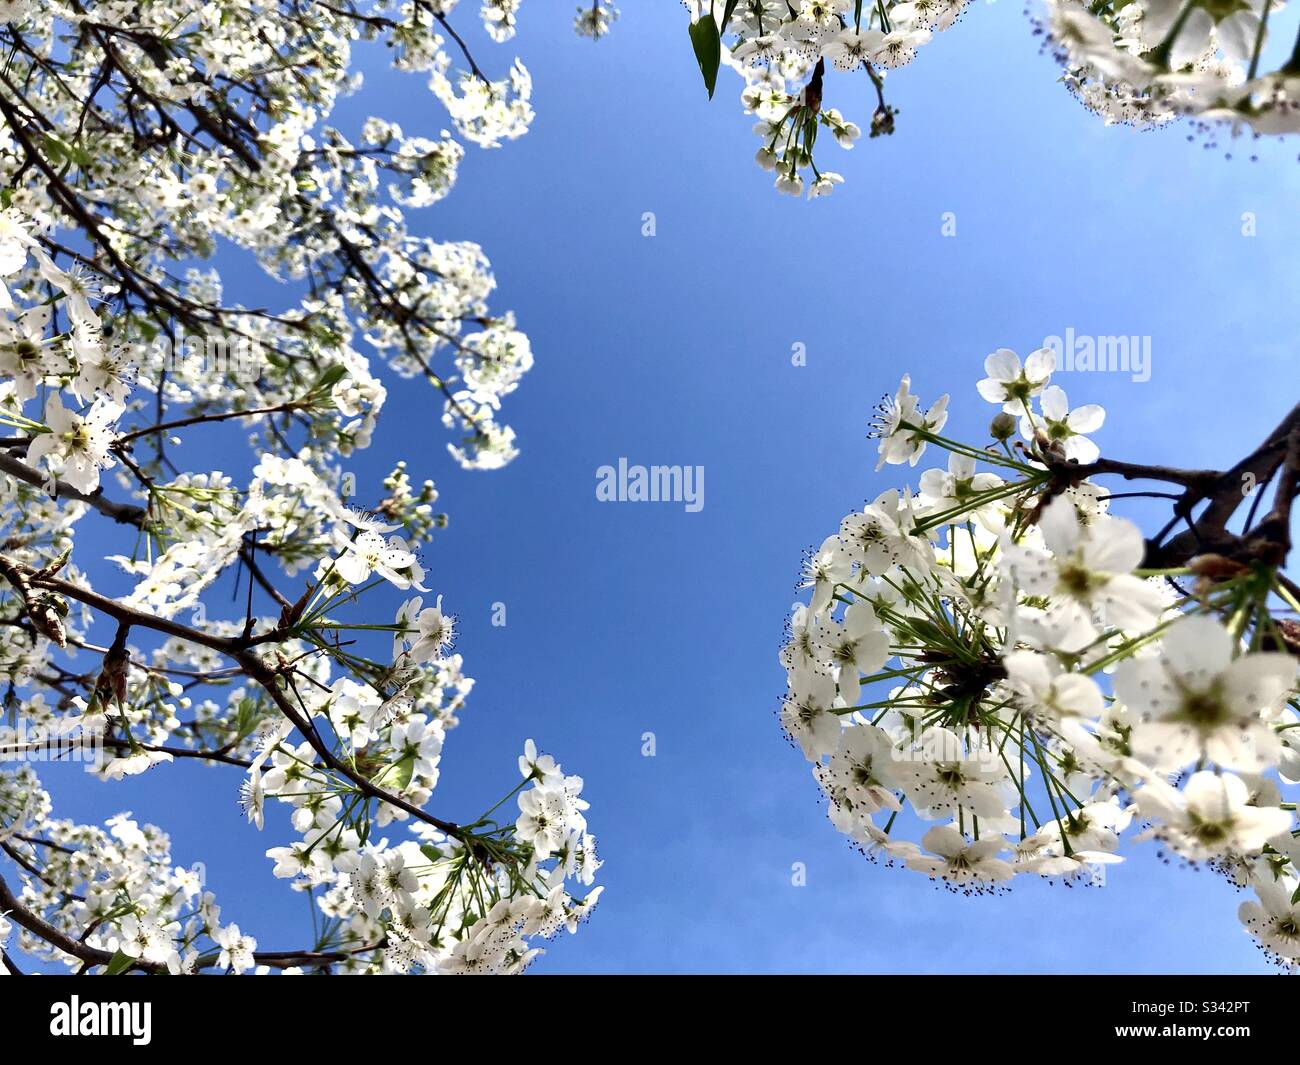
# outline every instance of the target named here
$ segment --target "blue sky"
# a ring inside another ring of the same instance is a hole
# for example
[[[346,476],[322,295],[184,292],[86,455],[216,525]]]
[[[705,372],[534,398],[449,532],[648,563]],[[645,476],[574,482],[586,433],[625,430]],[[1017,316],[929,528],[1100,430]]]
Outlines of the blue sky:
[[[1095,891],[1029,884],[991,900],[952,897],[915,875],[868,864],[830,826],[803,758],[786,744],[775,719],[785,680],[776,657],[802,554],[864,499],[899,483],[897,471],[878,474],[866,429],[871,407],[908,370],[923,398],[954,394],[953,428],[979,434],[993,411],[973,393],[985,353],[1004,345],[1024,353],[1063,331],[1152,337],[1152,379],[1088,373],[1060,379],[1075,402],[1102,402],[1111,420],[1097,438],[1109,455],[1192,466],[1231,464],[1295,402],[1300,171],[1292,144],[1263,144],[1259,163],[1187,142],[1183,128],[1152,134],[1105,128],[1067,95],[1017,3],[980,3],[890,81],[900,131],[845,153],[827,142],[822,163],[848,179],[831,198],[810,203],[779,197],[751,160],[756,144],[737,102],[741,82],[724,70],[715,101],[706,102],[679,5],[629,0],[611,38],[597,44],[572,36],[566,6],[531,2],[512,46],[478,49],[483,64],[501,72],[516,51],[535,75],[537,119],[529,136],[496,152],[469,151],[455,192],[412,224],[438,238],[477,240],[495,264],[499,307],[512,307],[532,340],[538,364],[506,406],[524,452],[505,472],[464,474],[446,454],[433,391],[413,384],[392,391],[374,446],[354,463],[360,481],[408,458],[413,476],[436,479],[452,524],[425,553],[431,586],[460,617],[459,647],[478,686],[444,753],[442,782],[430,808],[452,818],[475,814],[515,783],[514,758],[530,735],[586,781],[590,821],[603,846],[605,896],[590,925],[552,945],[537,972],[1054,972],[1261,971],[1264,965],[1235,920],[1236,893],[1211,875],[1168,868],[1140,848]],[[121,808],[172,831],[177,862],[204,861],[225,913],[272,950],[302,945],[309,934],[305,901],[274,879],[262,851],[292,838],[282,817],[257,837],[236,812],[237,770],[180,765],[112,786],[51,772],[57,814],[96,821]],[[704,465],[705,508],[596,502],[596,469],[625,457],[632,463]],[[347,123],[377,112],[411,132],[438,133],[446,118],[418,83],[369,64],[367,87],[341,109]],[[827,81],[827,102],[867,125],[870,84],[839,74]],[[235,296],[274,304],[273,285],[260,282]],[[941,236],[943,212],[956,213],[957,236]],[[489,624],[494,602],[507,605],[507,626]],[[655,733],[657,756],[641,756],[643,733]],[[655,212],[656,236],[641,236],[643,213]],[[791,366],[793,344],[806,345],[807,366]],[[807,886],[791,885],[794,862],[806,866]],[[1242,236],[1243,212],[1255,215],[1257,236]]]

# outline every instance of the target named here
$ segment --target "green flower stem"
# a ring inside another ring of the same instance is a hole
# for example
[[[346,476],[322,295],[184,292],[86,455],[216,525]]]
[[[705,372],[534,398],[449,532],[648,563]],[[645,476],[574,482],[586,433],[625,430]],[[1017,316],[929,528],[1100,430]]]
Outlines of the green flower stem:
[[[1256,77],[1266,34],[1266,29],[1273,0],[1265,0],[1255,41],[1252,56],[1247,75],[1247,80],[1251,81]]]
[[[914,531],[924,531],[937,525],[948,524],[951,520],[996,500],[1032,490],[1045,484],[1051,479],[1046,474],[987,490],[973,495],[960,505],[930,516],[914,526]]]
[[[934,433],[923,427],[906,422],[900,422],[899,430],[906,429],[914,434],[947,450],[993,464],[1015,469],[1024,474],[1036,474],[1042,471],[1023,463],[1013,460],[1005,460],[993,453],[954,441]]]

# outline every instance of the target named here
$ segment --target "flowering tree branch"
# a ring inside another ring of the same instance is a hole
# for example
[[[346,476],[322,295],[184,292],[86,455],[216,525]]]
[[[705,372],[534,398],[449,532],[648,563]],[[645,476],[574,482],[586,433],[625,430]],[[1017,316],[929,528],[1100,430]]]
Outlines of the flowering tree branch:
[[[1149,541],[1146,565],[1150,568],[1184,565],[1195,555],[1212,552],[1242,563],[1266,557],[1280,565],[1285,561],[1290,548],[1289,521],[1297,474],[1294,450],[1300,425],[1300,405],[1296,406],[1255,450],[1225,471],[1188,471],[1118,462],[1103,458],[1086,465],[1059,463],[1051,467],[1068,481],[1078,482],[1099,475],[1115,474],[1129,480],[1157,480],[1179,485],[1184,489],[1175,504],[1175,519],[1189,527],[1167,543]],[[1225,528],[1245,500],[1262,491],[1281,470],[1273,508],[1260,523],[1236,535]],[[1203,502],[1208,505],[1199,516],[1192,518],[1194,508]]]
[[[106,971],[522,971],[540,951],[534,940],[577,927],[598,899],[596,849],[583,815],[582,784],[528,742],[515,784],[479,815],[452,821],[429,812],[444,744],[473,685],[453,647],[456,619],[426,595],[421,550],[445,523],[433,482],[414,483],[404,461],[374,486],[359,485],[344,464],[372,441],[387,397],[386,375],[431,382],[457,463],[474,470],[502,467],[518,454],[514,435],[497,414],[532,365],[531,347],[510,313],[489,308],[494,279],[478,245],[425,238],[407,220],[452,192],[466,142],[490,148],[524,135],[532,119],[530,75],[517,59],[502,77],[472,53],[446,5],[354,2],[248,5],[155,0],[125,7],[88,0],[42,5],[20,1],[6,6],[0,91],[0,302],[0,474],[0,676],[5,708],[0,730],[0,943],[6,972],[21,972],[20,957]],[[76,759],[107,780],[203,761],[236,773],[241,809],[259,831],[284,808],[291,842],[264,850],[275,875],[310,895],[317,940],[301,951],[266,952],[222,914],[200,873],[176,866],[162,829],[116,814],[99,827],[57,820],[36,763]],[[376,116],[349,132],[329,124],[336,99],[353,87],[352,48],[368,40],[387,43],[397,69],[424,74],[455,130],[424,138]],[[285,308],[243,307],[227,301],[213,257],[220,243],[296,287]],[[514,36],[517,2],[488,0],[480,11],[489,37],[500,44]],[[234,469],[241,435],[251,449],[243,479],[187,463],[214,453]],[[614,15],[604,1],[579,14],[578,31],[599,37]],[[227,618],[219,588],[235,589],[239,612]],[[90,670],[66,657],[76,650],[96,657]],[[104,561],[126,578],[103,577]]]
[[[874,422],[882,467],[916,463],[931,446],[949,452],[948,467],[925,470],[916,489],[887,491],[841,524],[810,556],[804,572],[811,599],[795,613],[781,658],[789,679],[781,723],[811,765],[835,826],[864,851],[970,895],[999,890],[1026,876],[1098,884],[1120,860],[1120,837],[1134,823],[1184,864],[1206,864],[1255,894],[1239,918],[1267,955],[1288,969],[1300,965],[1300,842],[1290,790],[1300,781],[1300,591],[1286,574],[1294,498],[1300,487],[1300,406],[1292,410],[1255,450],[1225,471],[1180,469],[1110,459],[1090,438],[1106,417],[1096,404],[1072,408],[1063,389],[1050,383],[1056,357],[1046,348],[1024,360],[1005,348],[988,357],[979,395],[1000,407],[983,445],[947,437],[948,396],[924,410],[906,378]],[[1110,511],[1113,502],[1135,495],[1170,498],[1175,516],[1152,536]],[[1096,482],[1105,477],[1170,484],[1179,492],[1108,493]],[[1275,481],[1271,506],[1257,521],[1268,483]],[[1254,500],[1244,518],[1229,528],[1246,498]]]
[[[1225,4],[1199,0],[1043,0],[1032,19],[1033,29],[1065,70],[1061,80],[1083,104],[1108,123],[1152,129],[1189,116],[1203,132],[1225,127],[1234,138],[1244,131],[1253,136],[1300,132],[1300,52],[1274,71],[1262,71],[1263,54],[1283,6],[1270,0]],[[823,197],[844,179],[815,162],[818,130],[828,130],[843,148],[852,148],[862,130],[824,100],[843,97],[843,86],[826,82],[827,64],[852,77],[867,75],[877,101],[869,126],[871,138],[894,133],[898,110],[885,100],[886,75],[913,62],[935,33],[950,29],[973,6],[963,0],[685,0],[691,18],[690,37],[710,98],[723,65],[743,76],[742,107],[758,120],[753,130],[763,139],[755,160],[774,174],[777,191]]]
[[[117,954],[92,947],[65,934],[23,905],[0,876],[0,911],[21,927],[83,963],[83,968],[98,967],[111,968],[118,972],[138,971],[151,974],[166,973],[166,966],[137,958],[124,960]],[[298,967],[328,970],[330,966],[354,961],[357,954],[378,949],[383,944],[375,944],[345,952],[297,951],[254,951],[252,955],[257,964],[280,969]],[[194,972],[213,967],[219,958],[215,955],[197,961]],[[5,963],[13,974],[22,975],[6,954]]]
[[[1158,127],[1184,116],[1196,119],[1206,128],[1224,124],[1235,137],[1243,128],[1257,135],[1300,132],[1300,71],[1291,59],[1273,71],[1262,70],[1264,50],[1269,42],[1270,16],[1282,8],[1271,1],[1227,6],[1171,0],[1142,0],[1133,4],[1104,2],[1085,5],[1078,0],[1047,0],[1045,16],[1037,23],[1065,71],[1064,82],[1083,104],[1110,124],[1119,123],[1145,128]]]
[[[55,489],[58,498],[84,503],[120,523],[139,526],[144,522],[145,511],[138,506],[115,502],[105,498],[99,488],[89,493],[83,492],[64,481],[54,480]],[[0,472],[41,489],[51,481],[49,477],[0,451]]]

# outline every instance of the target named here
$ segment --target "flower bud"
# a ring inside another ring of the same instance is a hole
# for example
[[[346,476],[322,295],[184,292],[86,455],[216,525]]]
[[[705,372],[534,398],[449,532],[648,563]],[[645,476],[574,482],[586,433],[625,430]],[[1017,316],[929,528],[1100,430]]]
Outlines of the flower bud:
[[[1194,557],[1188,563],[1188,568],[1194,576],[1212,581],[1230,580],[1248,573],[1248,566],[1217,553],[1206,553]]]
[[[1300,658],[1300,624],[1293,619],[1279,618],[1276,622],[1276,633],[1271,631],[1262,637],[1261,650],[1270,651],[1280,651]]]
[[[96,687],[96,693],[105,704],[111,699],[121,707],[126,703],[128,670],[130,659],[130,654],[126,647],[114,644],[104,656],[100,675]]]
[[[1016,419],[1011,415],[1005,412],[1001,412],[992,419],[989,431],[993,439],[1004,442],[1014,436],[1016,429]]]
[[[66,647],[66,635],[62,619],[68,612],[67,603],[58,596],[51,594],[42,594],[30,602],[28,609],[28,614],[35,628],[61,648]]]

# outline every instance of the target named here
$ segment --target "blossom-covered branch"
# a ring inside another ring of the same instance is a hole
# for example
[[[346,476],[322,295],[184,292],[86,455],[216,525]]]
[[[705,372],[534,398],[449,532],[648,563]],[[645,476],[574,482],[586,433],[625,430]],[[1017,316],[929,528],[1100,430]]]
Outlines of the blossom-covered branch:
[[[391,376],[425,378],[434,386],[455,459],[467,468],[499,468],[518,453],[513,432],[496,418],[533,359],[512,315],[490,311],[493,278],[478,246],[421,237],[407,219],[452,191],[465,140],[489,149],[524,134],[532,118],[530,75],[517,59],[500,78],[475,55],[450,3],[342,1],[259,5],[189,1],[19,3],[0,13],[0,424],[0,673],[5,705],[0,736],[0,974],[30,971],[24,958],[85,971],[522,971],[539,951],[535,939],[578,925],[600,896],[581,783],[528,742],[515,780],[490,788],[482,814],[454,820],[430,810],[444,744],[473,685],[453,647],[456,619],[428,595],[420,551],[445,523],[433,482],[414,483],[404,461],[369,485],[342,466],[377,431]],[[58,819],[36,763],[73,760],[108,781],[149,771],[168,785],[200,761],[229,774],[249,823],[293,832],[291,843],[266,850],[275,874],[311,897],[311,942],[268,951],[222,914],[200,871],[177,864],[167,834],[122,813],[97,826]],[[338,98],[358,87],[353,48],[385,43],[398,71],[423,75],[455,128],[431,140],[373,116],[353,135],[327,123]],[[290,305],[270,310],[227,301],[214,255],[255,260]],[[518,3],[488,0],[480,14],[494,42],[512,37]],[[613,10],[600,3],[577,26],[605,31]]]
[[[741,104],[758,119],[753,131],[762,139],[755,159],[761,167],[775,173],[775,188],[796,197],[806,189],[810,198],[827,194],[843,180],[841,174],[818,167],[814,148],[820,131],[824,129],[844,148],[852,148],[862,129],[829,103],[826,77],[830,69],[864,76],[875,104],[869,123],[870,137],[894,133],[897,109],[885,100],[885,79],[889,72],[910,64],[934,33],[949,29],[966,10],[967,0],[683,0],[691,15],[691,41],[711,98],[721,65],[730,66],[746,80]]]
[[[1255,135],[1300,133],[1300,36],[1286,61],[1272,70],[1262,59],[1283,16],[1282,0],[1243,0],[1239,3],[1213,3],[1208,0],[1139,0],[1085,4],[1075,0],[1048,0],[1041,25],[1055,54],[1065,69],[1065,83],[1085,105],[1111,123],[1121,123],[1143,128],[1160,127],[1180,117],[1191,117],[1206,128],[1225,126],[1234,137],[1243,130]]]
[[[1300,698],[1297,694],[1300,598],[1286,573],[1294,498],[1300,483],[1300,406],[1290,412],[1257,449],[1226,471],[1186,470],[1105,458],[1090,437],[1105,417],[1098,405],[1071,406],[1064,390],[1051,383],[1055,355],[1044,348],[1023,361],[1006,349],[989,356],[979,394],[999,407],[985,442],[969,443],[947,436],[948,396],[925,410],[906,379],[875,420],[881,465],[917,464],[932,446],[948,452],[947,467],[926,470],[915,488],[892,489],[845,519],[809,558],[804,577],[812,599],[794,615],[781,657],[789,682],[780,720],[813,767],[835,825],[863,850],[969,894],[998,890],[1022,875],[1093,884],[1117,861],[1120,837],[1132,824],[1185,864],[1206,863],[1257,897],[1241,906],[1241,920],[1269,956],[1287,967],[1300,966],[1300,855],[1293,789],[1300,780]],[[1111,507],[1138,495],[1172,501],[1170,519],[1147,535]],[[1125,491],[1124,481],[1172,485],[1179,491]]]
[[[1243,0],[1229,4],[1207,0],[1043,0],[1032,16],[1033,28],[1064,69],[1063,82],[1078,99],[1109,123],[1152,129],[1189,116],[1207,133],[1224,126],[1234,137],[1245,131],[1255,137],[1300,132],[1300,33],[1287,60],[1271,71],[1263,59],[1283,13],[1282,0]],[[864,97],[875,105],[869,123],[870,137],[894,133],[899,109],[886,100],[886,79],[893,70],[910,64],[933,35],[954,25],[968,8],[968,0],[682,0],[691,17],[690,38],[710,98],[722,66],[732,67],[746,80],[741,103],[758,120],[753,129],[762,141],[755,160],[774,175],[777,190],[793,195],[826,196],[844,178],[818,165],[815,151],[819,134],[826,130],[843,148],[852,148],[863,130],[838,109],[851,82],[830,79],[833,70],[853,74],[870,83]]]

